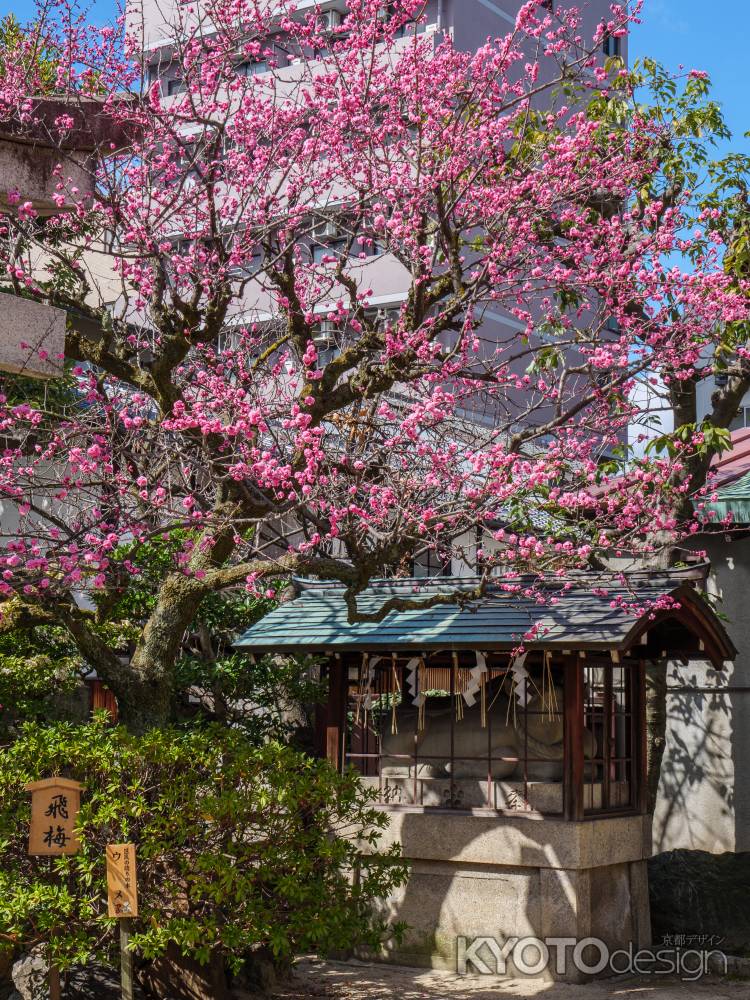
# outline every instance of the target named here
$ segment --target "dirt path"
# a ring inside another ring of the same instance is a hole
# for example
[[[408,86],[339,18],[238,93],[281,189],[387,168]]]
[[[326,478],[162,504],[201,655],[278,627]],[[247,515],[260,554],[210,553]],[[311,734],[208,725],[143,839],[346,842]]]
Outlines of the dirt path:
[[[438,1000],[511,1000],[515,998],[538,998],[542,1000],[750,1000],[750,981],[731,981],[712,978],[693,983],[661,977],[623,978],[586,985],[551,984],[540,981],[499,980],[488,977],[460,977],[454,974],[357,963],[316,962],[307,960],[298,964],[293,983],[273,996],[278,1000],[301,1000],[308,997],[329,998],[333,1000]]]

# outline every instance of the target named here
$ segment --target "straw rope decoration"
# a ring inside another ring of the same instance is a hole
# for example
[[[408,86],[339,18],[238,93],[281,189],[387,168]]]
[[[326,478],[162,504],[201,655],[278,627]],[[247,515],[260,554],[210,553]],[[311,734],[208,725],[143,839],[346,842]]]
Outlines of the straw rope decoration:
[[[356,720],[357,725],[360,721],[360,708],[364,707],[364,724],[367,725],[367,714],[372,708],[372,685],[375,675],[375,670],[382,657],[378,655],[370,660],[368,652],[364,652],[362,658],[362,663],[360,669],[360,688],[358,694]]]
[[[458,654],[455,650],[452,654],[454,672],[454,676],[456,708],[456,721],[462,721],[464,717],[464,701],[463,694],[460,689],[461,685],[461,678],[459,673],[458,660]]]
[[[548,717],[551,721],[559,715],[557,697],[552,670],[552,656],[551,651],[545,650],[543,656],[544,665],[542,679],[542,706],[548,708]],[[549,704],[547,701],[545,690],[546,685],[549,690]]]
[[[418,668],[419,697],[418,712],[418,732],[423,732],[425,728],[426,718],[426,697],[423,692],[425,688],[427,673],[424,657],[420,657]]]
[[[517,704],[526,706],[531,697],[529,690],[529,685],[539,693],[539,689],[533,679],[529,674],[524,665],[529,651],[511,659],[504,673],[497,693],[490,706],[490,709],[503,689],[507,676],[511,675],[511,691],[509,695],[508,708],[506,714],[506,724],[510,724],[512,711],[513,726],[517,728],[517,716],[516,712]]]
[[[397,704],[397,695],[401,690],[398,678],[396,653],[392,654],[392,683],[391,703],[392,707],[391,724],[391,731],[392,735],[398,735]]]

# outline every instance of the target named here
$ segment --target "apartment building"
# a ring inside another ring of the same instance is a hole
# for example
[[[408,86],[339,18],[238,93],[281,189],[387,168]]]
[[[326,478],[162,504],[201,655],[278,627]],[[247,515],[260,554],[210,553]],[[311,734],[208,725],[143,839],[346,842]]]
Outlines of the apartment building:
[[[211,25],[200,21],[200,5],[191,6],[184,16],[179,5],[161,0],[128,0],[128,21],[130,30],[138,40],[143,54],[144,76],[148,86],[158,81],[164,99],[175,98],[186,89],[177,63],[173,58],[175,24],[183,25],[186,34],[203,32],[210,38]],[[401,29],[405,38],[417,33],[439,40],[448,34],[461,51],[474,51],[489,38],[506,35],[514,26],[521,0],[425,0],[423,15],[419,22]],[[368,261],[358,267],[358,282],[372,290],[371,306],[387,317],[390,311],[397,310],[406,297],[411,277],[393,256],[373,242],[366,245]],[[272,72],[282,93],[285,86],[291,91],[299,77],[299,57],[285,43],[280,33],[266,41],[262,55],[237,64],[237,73],[249,76],[261,76]],[[312,258],[336,252],[345,243],[344,234],[337,224],[335,196],[332,192],[330,203],[320,207],[312,234]],[[489,352],[515,336],[523,325],[500,310],[489,306],[483,310],[480,337]],[[332,33],[341,25],[346,13],[346,0],[300,0],[295,4],[296,16],[305,17],[316,8],[320,11],[323,26]],[[261,321],[271,318],[273,310],[269,297],[259,286],[246,291],[238,310],[240,320]],[[610,0],[585,0],[577,5],[582,11],[584,37],[591,37],[599,23],[611,16]],[[627,59],[627,39],[609,38],[601,46],[601,59],[617,54]],[[323,301],[315,309],[321,314],[320,343],[325,347],[327,332],[324,317],[329,311],[331,303]],[[548,7],[567,6],[567,0],[549,0]],[[385,15],[389,4],[383,3]]]
[[[188,38],[211,37],[211,23],[201,20],[200,5],[191,6],[185,15],[179,6],[155,0],[130,0],[128,7],[130,29],[142,51],[146,86],[159,85],[164,102],[179,102],[187,87],[181,75],[181,61],[174,57],[176,27]],[[521,0],[426,0],[421,19],[400,29],[405,43],[416,34],[436,42],[449,35],[458,49],[473,52],[490,38],[506,36],[514,27]],[[362,246],[349,266],[359,286],[368,288],[370,310],[387,322],[400,308],[412,283],[412,276],[395,255],[371,240]],[[262,51],[253,58],[239,57],[236,74],[259,79],[272,76],[276,93],[291,96],[305,74],[302,62],[311,58],[309,52],[302,59],[280,31],[263,40]],[[311,204],[310,251],[314,263],[336,254],[347,244],[346,220],[338,216],[337,192],[332,191],[325,203]],[[488,357],[516,340],[525,326],[495,303],[482,303],[478,338],[481,344],[480,355]],[[232,323],[272,323],[274,316],[273,296],[261,281],[250,281],[234,304]],[[296,16],[303,19],[313,10],[320,11],[322,29],[334,38],[348,11],[345,0],[301,0],[295,6]],[[327,319],[341,290],[333,287],[329,296],[318,301],[314,312],[320,316],[316,337],[319,352],[336,351],[334,323]],[[583,15],[583,37],[591,37],[599,23],[611,14],[609,0],[591,0],[580,5]],[[502,420],[529,418],[524,412],[531,408],[522,395],[515,399],[509,394]],[[452,565],[435,567],[431,556],[426,556],[425,572],[473,572],[477,566],[473,557],[468,568],[463,560],[454,559]],[[600,58],[626,54],[625,39],[609,38],[601,45]],[[497,415],[490,409],[474,409],[466,414],[468,419],[493,424]],[[184,138],[187,144],[200,142],[200,135],[194,132]],[[467,550],[477,549],[477,540],[467,540]],[[382,5],[387,17],[388,3]],[[263,266],[259,256],[258,271]]]
[[[445,32],[450,33],[459,49],[468,51],[476,48],[488,38],[504,35],[515,25],[516,15],[524,0],[425,0],[423,24],[417,30]],[[128,0],[128,22],[132,31],[141,39],[145,62],[151,64],[153,55],[172,35],[173,16],[178,8],[173,0]],[[295,6],[297,14],[301,17],[318,8],[332,27],[340,24],[347,11],[346,0],[296,0]],[[590,37],[598,23],[611,17],[610,0],[584,0],[574,5],[581,10],[583,34]],[[603,46],[605,55],[626,54],[626,40],[610,39]],[[568,0],[550,0],[545,4],[548,8],[574,6]]]

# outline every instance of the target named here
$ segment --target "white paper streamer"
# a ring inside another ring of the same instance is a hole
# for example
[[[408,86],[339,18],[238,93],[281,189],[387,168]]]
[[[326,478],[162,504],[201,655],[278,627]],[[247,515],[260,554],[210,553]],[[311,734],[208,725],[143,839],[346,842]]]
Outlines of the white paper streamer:
[[[487,671],[486,655],[479,651],[475,651],[476,661],[476,666],[470,670],[470,681],[462,694],[467,706],[471,707],[476,703],[476,695],[481,686],[481,678]]]
[[[362,703],[365,710],[370,711],[373,705],[373,700],[371,687],[375,676],[375,669],[377,665],[383,658],[382,656],[377,656],[370,659],[368,658],[368,670],[365,690]]]
[[[512,674],[515,682],[516,692],[516,697],[519,705],[526,706],[531,698],[532,695],[529,689],[529,675],[524,665],[528,654],[528,651],[515,658],[510,668]]]
[[[412,703],[417,707],[421,707],[425,700],[424,692],[417,694],[418,678],[418,669],[422,657],[414,657],[408,661],[405,668],[408,673],[407,680],[407,684],[411,697]]]

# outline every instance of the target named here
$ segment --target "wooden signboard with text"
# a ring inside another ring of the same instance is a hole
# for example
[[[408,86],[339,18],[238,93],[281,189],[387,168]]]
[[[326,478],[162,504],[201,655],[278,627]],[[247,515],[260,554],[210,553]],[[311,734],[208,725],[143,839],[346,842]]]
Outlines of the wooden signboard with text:
[[[106,852],[108,892],[108,913],[110,917],[125,918],[136,917],[138,912],[137,882],[135,844],[118,844],[116,845],[107,845]]]
[[[81,847],[75,831],[75,825],[80,807],[82,784],[76,781],[59,777],[55,777],[29,783],[24,788],[32,794],[28,854],[33,855],[68,855],[77,853]]]

